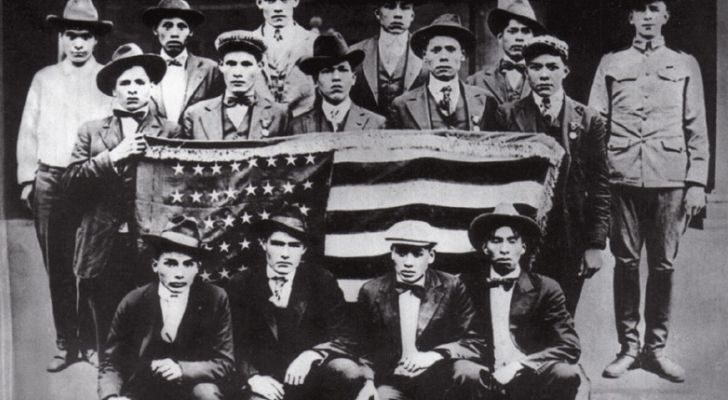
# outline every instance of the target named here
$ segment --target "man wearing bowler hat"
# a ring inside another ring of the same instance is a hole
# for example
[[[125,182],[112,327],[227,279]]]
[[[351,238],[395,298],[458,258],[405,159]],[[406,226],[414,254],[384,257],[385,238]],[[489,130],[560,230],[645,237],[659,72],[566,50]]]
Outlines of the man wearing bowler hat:
[[[388,125],[395,129],[454,129],[470,131],[478,131],[482,119],[493,118],[497,104],[483,89],[465,84],[459,78],[459,72],[467,54],[472,53],[475,47],[475,37],[467,28],[463,27],[458,16],[453,14],[444,14],[434,20],[431,24],[416,31],[412,36],[410,44],[415,54],[423,58],[425,68],[429,73],[427,84],[407,92],[395,99],[390,107]]]
[[[111,31],[113,25],[110,21],[100,20],[96,9],[90,0],[69,0],[62,16],[48,15],[45,21],[59,34],[62,60],[39,71],[35,74],[28,92],[19,130],[17,143],[18,181],[22,187],[21,198],[25,206],[33,211],[36,231],[49,280],[53,318],[56,331],[56,343],[58,350],[46,368],[51,372],[59,371],[78,359],[91,359],[95,344],[83,337],[88,333],[85,325],[79,323],[86,314],[77,309],[76,283],[72,265],[76,222],[62,196],[61,177],[69,163],[78,128],[87,119],[101,118],[111,112],[111,98],[99,91],[95,84],[95,76],[102,67],[95,59],[93,53],[98,40]]]
[[[490,12],[488,16],[488,26],[491,32],[498,40],[501,57],[492,64],[485,65],[482,70],[469,77],[465,82],[485,89],[501,104],[519,100],[528,96],[531,90],[527,80],[526,65],[523,55],[523,50],[527,42],[535,36],[545,33],[545,29],[538,21],[532,8],[528,2],[523,0],[517,0],[504,9],[498,8]]]
[[[193,36],[196,28],[204,21],[204,16],[201,12],[190,7],[186,0],[161,0],[157,6],[146,9],[142,16],[142,20],[146,26],[151,28],[161,47],[160,54],[167,64],[167,72],[159,85],[155,86],[152,96],[158,107],[160,114],[171,121],[180,122],[185,109],[198,102],[218,95],[222,92],[223,86],[222,78],[216,63],[209,59],[192,54],[187,47],[190,40]]]
[[[266,400],[331,399],[354,399],[367,380],[352,353],[354,343],[351,321],[345,310],[345,300],[336,280],[331,273],[312,262],[302,260],[313,241],[303,215],[297,207],[286,205],[258,225],[265,262],[234,277],[228,287],[232,310],[237,364],[241,387],[251,399]]]
[[[354,103],[350,97],[351,89],[356,80],[354,69],[360,65],[365,55],[362,50],[350,50],[342,36],[337,32],[328,32],[319,36],[314,43],[314,52],[313,56],[302,59],[298,66],[303,72],[313,77],[317,88],[317,96],[313,109],[293,119],[291,123],[290,134],[296,134],[314,132],[323,132],[358,131],[372,129],[381,129],[385,127],[386,119],[382,116],[367,110]]]
[[[528,271],[528,259],[541,234],[539,226],[530,218],[519,214],[512,204],[499,204],[493,212],[477,216],[470,225],[468,233],[471,244],[477,252],[485,256],[485,266],[463,277],[474,304],[478,320],[482,325],[491,346],[483,358],[486,367],[480,373],[482,387],[488,394],[484,398],[563,400],[574,399],[581,384],[588,382],[577,362],[581,354],[580,343],[570,314],[566,309],[564,296],[558,284],[550,278]]]
[[[233,340],[229,302],[224,290],[197,279],[201,261],[201,244],[198,222],[193,218],[177,216],[173,217],[161,233],[143,235],[143,239],[155,251],[152,268],[158,279],[129,293],[121,302],[113,319],[99,373],[99,398],[103,400],[120,399],[140,400],[189,399],[202,400],[223,399],[222,390],[230,385],[234,369]]]

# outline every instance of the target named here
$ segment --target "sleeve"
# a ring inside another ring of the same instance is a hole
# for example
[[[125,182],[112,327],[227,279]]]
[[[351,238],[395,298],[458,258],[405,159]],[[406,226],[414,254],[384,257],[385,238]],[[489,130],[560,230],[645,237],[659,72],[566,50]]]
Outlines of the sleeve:
[[[611,197],[609,183],[609,171],[606,146],[607,139],[606,124],[603,118],[597,114],[591,118],[589,134],[586,138],[586,156],[584,161],[588,171],[586,179],[588,194],[586,201],[587,244],[589,248],[604,249],[609,229],[610,217],[610,201]]]
[[[32,182],[34,180],[38,162],[37,150],[38,142],[38,122],[40,114],[41,88],[42,85],[41,80],[36,73],[32,81],[30,88],[27,95],[20,126],[17,143],[17,160],[18,164],[17,175],[18,183],[23,184]]]
[[[324,312],[324,321],[327,328],[327,340],[314,346],[312,349],[323,354],[327,358],[332,358],[338,356],[354,358],[356,351],[356,341],[354,334],[353,322],[346,309],[347,305],[342,292],[335,279],[332,275],[324,274],[321,278],[317,291],[323,301],[321,305]]]
[[[603,116],[608,119],[610,116],[610,104],[611,100],[610,98],[606,80],[606,71],[609,60],[609,55],[605,55],[601,60],[596,72],[592,85],[588,102],[589,106],[595,109]]]
[[[456,282],[452,296],[452,309],[453,326],[458,339],[452,342],[436,346],[433,350],[437,351],[447,358],[454,359],[480,359],[485,352],[487,345],[485,339],[480,330],[476,328],[476,313],[470,297],[465,286],[459,278],[456,278]]]
[[[119,305],[114,315],[106,342],[105,350],[100,355],[98,377],[98,391],[99,399],[105,399],[111,396],[120,395],[122,386],[128,374],[133,362],[135,351],[132,347],[133,340],[132,331],[134,324],[130,317],[132,313],[130,312],[129,297],[127,296]]]
[[[369,294],[363,285],[359,292],[356,305],[357,309],[356,315],[361,323],[356,325],[358,333],[357,338],[357,349],[360,356],[359,361],[362,366],[364,374],[369,380],[373,380],[375,376],[373,368],[373,361],[370,352],[372,351],[375,332],[371,332],[372,324],[370,323],[373,319],[371,315]]]
[[[689,75],[686,83],[683,122],[687,148],[688,162],[686,180],[687,184],[694,184],[702,186],[706,185],[708,176],[709,144],[708,138],[704,94],[704,88],[700,68],[694,56],[686,56]]]

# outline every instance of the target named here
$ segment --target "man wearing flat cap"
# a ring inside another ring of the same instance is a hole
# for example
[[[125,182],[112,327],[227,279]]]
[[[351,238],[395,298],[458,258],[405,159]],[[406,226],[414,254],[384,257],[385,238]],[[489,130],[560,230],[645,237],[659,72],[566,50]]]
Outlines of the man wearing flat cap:
[[[336,280],[331,273],[312,262],[305,262],[303,258],[312,242],[312,238],[303,215],[297,207],[286,205],[256,226],[262,241],[265,263],[235,276],[228,287],[233,317],[237,366],[241,388],[253,399],[263,400],[334,399],[354,399],[366,380],[361,367],[353,358],[353,335],[351,321],[344,308],[345,300]]]
[[[415,7],[422,1],[412,0],[372,0],[371,4],[374,14],[380,25],[379,33],[352,46],[352,49],[364,51],[365,57],[363,63],[355,69],[357,79],[352,90],[351,97],[354,102],[367,109],[382,115],[386,115],[392,100],[405,92],[423,84],[427,77],[427,72],[422,70],[422,60],[412,50],[409,44],[411,34],[409,29],[415,17]]]
[[[262,78],[263,55],[266,51],[266,45],[250,31],[236,30],[220,34],[215,41],[215,47],[220,55],[219,67],[225,81],[225,89],[222,95],[196,104],[187,110],[183,119],[184,136],[191,139],[216,141],[264,139],[285,134],[289,119],[289,113],[286,106],[275,102],[256,90],[257,84]]]
[[[504,9],[498,8],[491,11],[488,16],[488,26],[491,32],[498,40],[501,57],[493,63],[484,66],[482,70],[469,77],[466,82],[484,89],[501,104],[519,100],[528,96],[531,90],[527,80],[526,69],[526,64],[522,53],[527,41],[536,36],[544,33],[545,29],[538,21],[533,10],[528,1],[517,0]]]
[[[293,119],[289,130],[291,134],[297,134],[313,132],[345,132],[384,128],[387,120],[382,116],[367,110],[354,103],[350,97],[351,89],[356,80],[354,69],[360,65],[365,56],[363,50],[349,50],[343,37],[337,32],[328,32],[319,36],[314,43],[314,55],[301,60],[299,67],[305,73],[312,76],[316,84],[317,90],[317,96],[313,109]]]
[[[128,290],[147,276],[147,271],[137,269],[134,215],[136,161],[146,148],[144,136],[175,137],[178,133],[178,127],[158,114],[150,98],[151,87],[163,78],[166,68],[164,60],[157,55],[143,53],[135,43],[121,45],[113,54],[111,61],[100,70],[95,80],[101,92],[113,97],[115,106],[113,114],[103,119],[86,122],[79,128],[70,163],[62,178],[65,195],[81,216],[80,226],[76,235],[74,266],[82,302],[88,302],[93,314],[98,344],[102,346],[117,305]]]
[[[76,283],[72,265],[76,224],[62,195],[61,177],[69,163],[78,128],[87,119],[101,118],[111,112],[111,98],[99,91],[95,84],[95,76],[102,66],[95,59],[93,53],[99,38],[111,31],[113,25],[110,21],[100,20],[97,11],[90,0],[69,0],[62,16],[50,15],[45,20],[59,34],[63,60],[37,72],[32,81],[26,100],[18,135],[17,148],[17,180],[22,187],[21,199],[26,207],[33,211],[36,231],[49,280],[53,318],[56,331],[57,352],[46,369],[51,372],[59,371],[78,359],[80,350],[82,358],[91,358],[91,351],[95,346],[94,341],[79,338],[78,331],[83,336],[87,335],[86,327],[79,323],[84,313],[79,314],[76,307],[77,299]]]
[[[577,362],[581,354],[580,344],[571,315],[566,309],[564,295],[556,282],[548,277],[528,271],[528,260],[541,234],[539,226],[530,218],[519,214],[512,204],[499,204],[493,212],[476,217],[470,225],[468,233],[472,246],[486,258],[482,268],[462,276],[476,309],[478,319],[491,345],[483,358],[486,367],[479,372],[484,393],[481,398],[491,398],[497,394],[513,400],[539,399],[564,400],[574,399],[581,385],[589,383]]]
[[[464,286],[458,277],[430,268],[434,261],[436,241],[434,228],[424,221],[406,220],[395,224],[385,233],[393,265],[393,270],[364,284],[359,292],[358,301],[362,311],[361,322],[362,360],[369,370],[367,375],[372,379],[364,387],[372,392],[375,387],[380,400],[409,398],[414,399],[472,399],[478,386],[477,372],[481,368],[477,363],[485,350],[485,339],[474,326],[475,311]]]
[[[229,302],[225,291],[213,285],[202,282],[197,277],[200,267],[202,252],[198,222],[192,218],[177,216],[172,218],[161,233],[141,236],[155,252],[152,267],[157,279],[132,291],[123,299],[115,313],[99,370],[99,400],[165,400],[189,399],[202,400],[223,399],[223,389],[230,388],[234,369],[233,340]]]
[[[709,167],[709,150],[704,99],[704,91],[700,68],[694,56],[668,48],[661,30],[671,18],[668,8],[669,1],[631,0],[626,2],[629,9],[629,21],[635,32],[632,44],[628,49],[604,55],[594,78],[589,104],[606,116],[609,128],[608,150],[612,199],[613,222],[610,238],[610,248],[616,259],[614,275],[614,305],[620,351],[616,359],[605,368],[603,377],[616,378],[639,366],[673,382],[684,382],[685,370],[665,355],[671,308],[674,264],[680,239],[692,219],[700,214],[706,203],[705,188]],[[649,272],[646,285],[645,328],[644,343],[640,337],[640,262],[643,246],[647,250]]]
[[[527,98],[500,106],[496,118],[495,130],[522,132],[542,132],[556,140],[565,150],[554,197],[554,205],[549,215],[548,230],[536,259],[534,271],[551,277],[560,283],[566,297],[567,308],[574,316],[584,279],[593,276],[601,267],[609,227],[610,207],[610,198],[606,149],[606,124],[597,111],[575,101],[564,93],[563,82],[568,74],[568,47],[566,43],[552,36],[543,35],[532,38],[525,46],[523,52],[527,68],[528,81],[533,91]]]
[[[222,77],[216,63],[212,60],[192,54],[187,47],[188,43],[193,36],[195,30],[204,20],[204,16],[201,12],[190,7],[186,0],[161,0],[157,6],[146,9],[142,16],[142,20],[146,26],[151,28],[161,47],[160,54],[167,64],[167,72],[159,85],[155,86],[152,96],[158,107],[160,114],[169,120],[175,122],[180,122],[186,108],[198,102],[218,95],[222,92],[223,84]]]
[[[423,58],[424,65],[429,74],[427,83],[396,98],[393,102],[388,115],[388,126],[395,129],[453,129],[469,131],[478,131],[482,119],[491,119],[494,115],[497,103],[485,90],[462,83],[458,74],[467,54],[472,53],[475,47],[475,37],[467,28],[463,27],[458,16],[453,14],[443,14],[430,24],[413,33],[410,44],[415,54]]]

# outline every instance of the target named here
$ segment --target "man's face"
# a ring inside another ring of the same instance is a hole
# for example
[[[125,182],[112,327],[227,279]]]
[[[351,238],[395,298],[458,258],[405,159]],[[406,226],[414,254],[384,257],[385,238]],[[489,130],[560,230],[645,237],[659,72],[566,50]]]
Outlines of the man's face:
[[[394,262],[395,268],[395,272],[399,280],[406,283],[414,283],[418,281],[423,277],[431,263],[434,262],[435,254],[435,250],[417,246],[410,246],[398,244],[394,244],[391,248],[391,257]]]
[[[192,35],[189,25],[184,19],[174,17],[176,18],[165,18],[161,20],[153,32],[158,39],[162,47],[167,54],[174,57],[182,52],[186,45],[188,40]]]
[[[147,105],[149,101],[152,84],[147,73],[143,67],[139,66],[133,66],[122,73],[117,79],[113,95],[120,106],[128,111],[135,111]]]
[[[569,73],[568,66],[567,68],[560,56],[544,54],[534,58],[527,63],[527,70],[529,82],[532,89],[539,95],[544,97],[553,95],[561,90],[563,86],[563,81]]]
[[[152,263],[153,270],[157,275],[161,284],[168,289],[174,292],[179,292],[183,291],[191,286],[199,270],[199,262],[193,257],[185,253],[174,251],[164,251]]]
[[[637,36],[648,40],[662,35],[662,29],[669,19],[669,12],[664,1],[656,1],[645,5],[641,8],[632,10],[629,17],[630,24],[635,27],[635,31]]]
[[[375,15],[383,29],[389,33],[397,35],[408,31],[414,19],[415,14],[413,5],[411,2],[403,1],[387,1],[375,10]]]
[[[244,51],[234,51],[226,54],[221,61],[219,68],[223,75],[226,86],[231,92],[240,93],[247,93],[252,90],[260,72],[261,67],[254,55]]]
[[[349,97],[350,91],[355,81],[355,76],[348,61],[344,61],[333,66],[324,68],[318,73],[317,82],[317,86],[320,93],[327,101],[333,104],[339,104]]]
[[[287,233],[278,231],[271,234],[263,244],[263,248],[266,254],[266,259],[267,265],[271,267],[277,274],[285,276],[293,272],[300,264],[302,258],[306,251],[306,247],[299,239],[295,238]]]
[[[449,81],[457,77],[457,75],[465,58],[463,50],[459,42],[454,38],[447,36],[434,36],[429,41],[424,56],[424,62],[433,76],[439,80],[445,81]]]
[[[73,65],[79,66],[83,65],[92,57],[94,49],[97,43],[97,39],[95,35],[88,30],[78,29],[65,29],[61,36],[62,48],[63,52]]]
[[[515,61],[520,61],[522,58],[522,52],[525,42],[533,37],[533,32],[530,27],[520,22],[515,19],[511,19],[506,27],[498,36],[503,50],[506,55]]]
[[[266,24],[270,25],[276,28],[281,28],[289,25],[293,23],[293,13],[299,2],[298,0],[257,0],[257,6],[262,11]]]
[[[526,246],[519,233],[515,231],[509,226],[502,226],[491,233],[484,243],[482,249],[487,258],[491,261],[492,266],[500,275],[505,275],[515,270],[518,266],[521,258],[526,250]]]

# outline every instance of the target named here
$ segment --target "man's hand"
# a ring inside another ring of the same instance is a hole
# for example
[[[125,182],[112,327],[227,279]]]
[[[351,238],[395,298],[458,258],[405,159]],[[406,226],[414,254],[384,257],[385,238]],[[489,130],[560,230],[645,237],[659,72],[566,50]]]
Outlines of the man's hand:
[[[252,392],[261,396],[269,400],[282,400],[284,395],[284,389],[282,384],[275,379],[269,376],[256,375],[248,379],[248,384]]]
[[[427,352],[418,352],[405,356],[400,360],[397,368],[395,369],[394,374],[409,377],[414,377],[422,373],[436,362],[442,360],[443,358],[442,354],[434,351],[429,351]]]
[[[28,210],[32,211],[33,194],[34,194],[33,186],[33,182],[27,182],[23,184],[20,198],[23,204]]]
[[[603,262],[602,251],[599,249],[588,249],[585,250],[582,264],[582,268],[579,275],[585,278],[590,278],[598,272],[602,268]]]
[[[110,151],[109,155],[111,162],[115,165],[132,157],[142,155],[146,148],[146,143],[143,134],[139,134],[130,135],[124,138],[115,148]]]
[[[166,380],[172,382],[181,379],[182,375],[182,371],[180,366],[174,360],[167,358],[168,359],[154,360],[152,361],[151,366],[153,373],[160,375]]]
[[[704,187],[700,186],[690,186],[687,190],[684,197],[683,205],[686,211],[688,218],[691,218],[695,216],[705,207],[706,203],[706,198],[705,191]]]
[[[297,386],[303,384],[306,378],[309,373],[313,363],[319,361],[323,360],[323,356],[319,352],[308,350],[303,352],[295,359],[291,363],[288,368],[285,375],[284,382],[285,384]]]
[[[513,362],[508,364],[503,367],[496,369],[492,375],[495,380],[502,385],[506,385],[511,382],[524,367],[520,362]]]
[[[374,384],[373,380],[367,380],[365,384],[360,391],[355,400],[379,400],[378,393]]]

